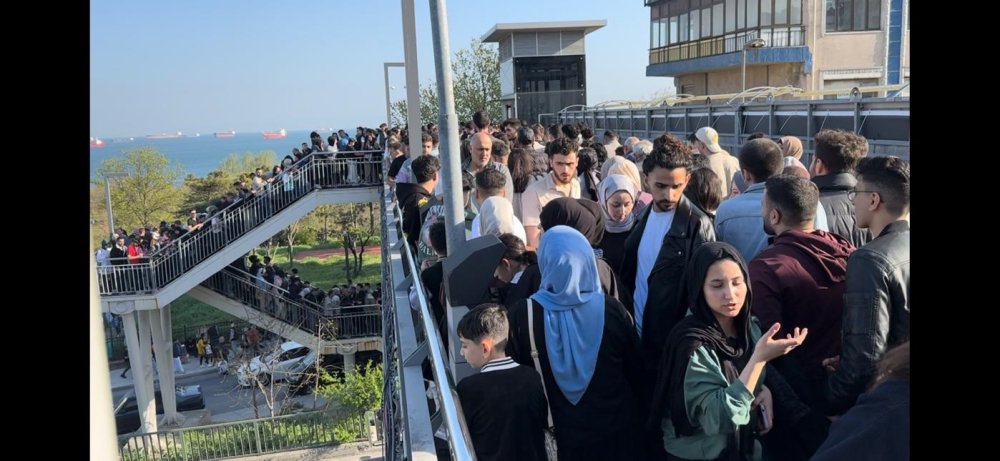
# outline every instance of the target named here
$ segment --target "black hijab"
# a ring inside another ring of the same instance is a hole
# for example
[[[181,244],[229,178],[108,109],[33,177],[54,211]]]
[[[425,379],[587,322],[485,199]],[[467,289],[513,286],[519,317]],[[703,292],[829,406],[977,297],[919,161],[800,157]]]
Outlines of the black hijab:
[[[747,265],[738,251],[732,245],[722,242],[706,242],[694,252],[683,275],[682,284],[687,290],[680,294],[679,305],[688,305],[690,313],[672,329],[665,344],[653,399],[651,417],[648,423],[657,427],[666,413],[671,419],[677,436],[694,435],[695,427],[689,419],[684,401],[683,383],[691,356],[695,350],[704,345],[712,349],[720,359],[727,378],[730,382],[738,378],[739,370],[745,367],[753,351],[750,332],[750,319],[751,293]],[[739,336],[735,338],[727,338],[704,297],[704,283],[711,265],[723,259],[730,259],[738,264],[743,274],[747,290],[743,305],[734,322]],[[740,456],[740,451],[753,450],[749,439],[751,423],[739,428],[733,441],[736,449],[729,452],[734,456]]]
[[[605,230],[603,214],[599,204],[590,200],[561,197],[551,201],[544,206],[540,213],[540,223],[543,230],[560,225],[565,225],[575,229],[585,236],[592,247],[597,247],[603,238]]]

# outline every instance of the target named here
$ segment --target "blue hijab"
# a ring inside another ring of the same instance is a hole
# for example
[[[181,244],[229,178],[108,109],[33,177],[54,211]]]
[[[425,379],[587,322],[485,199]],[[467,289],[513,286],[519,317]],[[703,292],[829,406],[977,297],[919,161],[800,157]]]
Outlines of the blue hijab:
[[[542,278],[539,290],[530,297],[543,306],[546,347],[550,366],[555,380],[566,399],[573,405],[578,403],[588,386],[596,368],[597,356],[602,341],[605,317],[605,298],[602,292],[594,253],[588,241],[579,231],[567,226],[559,225],[546,230],[539,245],[538,264]]]

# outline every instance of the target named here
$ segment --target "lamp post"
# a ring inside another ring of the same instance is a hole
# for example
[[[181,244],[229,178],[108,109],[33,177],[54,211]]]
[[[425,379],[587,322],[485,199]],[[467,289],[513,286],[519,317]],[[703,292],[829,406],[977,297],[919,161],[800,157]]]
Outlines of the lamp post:
[[[110,238],[114,241],[114,235],[115,231],[113,217],[110,189],[110,183],[112,179],[127,177],[130,175],[124,172],[119,172],[117,173],[104,173],[106,194],[106,205],[108,213],[109,225],[110,232],[109,233]]]
[[[386,104],[386,123],[391,125],[391,119],[390,88],[388,76],[388,72],[390,67],[404,67],[404,63],[400,62],[385,62],[384,65],[385,94]]]
[[[745,102],[746,80],[746,65],[747,49],[764,47],[766,43],[764,39],[760,38],[755,38],[747,42],[742,49],[742,79],[741,102]]]

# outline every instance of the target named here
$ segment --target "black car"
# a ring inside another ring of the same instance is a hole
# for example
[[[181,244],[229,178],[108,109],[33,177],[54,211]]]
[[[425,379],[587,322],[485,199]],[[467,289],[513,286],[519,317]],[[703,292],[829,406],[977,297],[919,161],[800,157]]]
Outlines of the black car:
[[[115,413],[117,430],[118,435],[134,432],[140,427],[140,421],[137,400],[131,390],[125,404]],[[189,386],[175,386],[176,401],[177,411],[188,411],[206,408],[200,385],[191,385]],[[160,389],[155,389],[155,396],[156,414],[163,414],[162,398]]]

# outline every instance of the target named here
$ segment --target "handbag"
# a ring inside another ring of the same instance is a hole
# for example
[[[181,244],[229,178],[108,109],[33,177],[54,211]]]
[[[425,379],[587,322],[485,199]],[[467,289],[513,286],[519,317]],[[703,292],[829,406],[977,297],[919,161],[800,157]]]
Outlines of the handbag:
[[[533,359],[535,368],[538,372],[542,382],[543,392],[545,396],[547,404],[547,422],[548,426],[544,429],[544,441],[546,456],[549,461],[558,461],[557,443],[554,433],[554,426],[552,418],[548,395],[539,361],[535,338],[535,331],[533,327],[533,300],[529,296],[528,301],[528,309],[527,313],[531,355]]]

